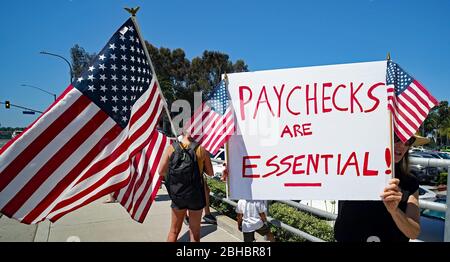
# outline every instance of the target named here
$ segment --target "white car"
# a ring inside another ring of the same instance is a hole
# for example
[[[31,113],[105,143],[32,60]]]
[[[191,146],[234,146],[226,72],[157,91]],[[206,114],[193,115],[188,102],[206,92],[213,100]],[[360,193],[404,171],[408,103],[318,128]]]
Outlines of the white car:
[[[436,200],[437,196],[437,194],[425,186],[419,186],[419,200],[423,200],[432,201]]]
[[[211,160],[213,168],[214,178],[216,178],[220,179],[222,175],[224,168],[223,162],[224,163],[225,150],[226,149],[222,148],[211,158]]]

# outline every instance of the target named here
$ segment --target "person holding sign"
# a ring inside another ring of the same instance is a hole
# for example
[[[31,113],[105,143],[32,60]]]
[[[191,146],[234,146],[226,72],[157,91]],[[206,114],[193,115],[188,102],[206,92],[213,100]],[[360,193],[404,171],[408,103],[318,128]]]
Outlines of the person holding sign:
[[[417,146],[426,144],[430,140],[416,135],[411,137],[408,141],[404,143],[395,135],[394,143],[395,178],[391,179],[388,185],[380,195],[382,201],[339,201],[339,212],[334,227],[335,237],[338,242],[407,242],[418,237],[420,232],[420,215],[418,199],[419,199],[419,183],[416,177],[410,174],[408,168],[408,151],[411,146]]]

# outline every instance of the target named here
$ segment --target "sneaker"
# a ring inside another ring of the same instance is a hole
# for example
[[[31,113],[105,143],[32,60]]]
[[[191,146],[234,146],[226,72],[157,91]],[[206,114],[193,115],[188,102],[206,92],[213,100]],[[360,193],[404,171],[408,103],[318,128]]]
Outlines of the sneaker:
[[[186,215],[183,220],[183,221],[185,225],[189,226],[189,217]]]
[[[203,219],[207,222],[212,224],[216,224],[217,222],[216,218],[211,214],[208,214],[204,216]]]

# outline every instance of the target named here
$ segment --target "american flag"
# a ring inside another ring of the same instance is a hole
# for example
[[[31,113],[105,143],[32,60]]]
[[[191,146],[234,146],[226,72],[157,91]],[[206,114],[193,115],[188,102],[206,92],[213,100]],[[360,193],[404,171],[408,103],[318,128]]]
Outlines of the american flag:
[[[388,104],[389,110],[393,113],[394,125],[394,130],[397,136],[404,142],[414,135],[427,116],[431,108],[437,105],[438,101],[428,92],[424,86],[407,73],[397,64],[391,61],[388,61],[386,79],[386,83],[388,87]]]
[[[161,158],[166,149],[170,144],[169,139],[163,134],[155,130],[152,135],[150,142],[140,153],[133,157],[131,171],[131,179],[127,186],[118,191],[113,195],[127,211],[133,219],[141,223],[143,222],[156,196],[162,181],[162,177],[159,176],[158,169]]]
[[[222,80],[212,91],[208,99],[195,112],[193,116],[186,126],[192,137],[208,151],[212,154],[216,154],[219,149],[226,143],[233,133],[235,129],[234,118],[234,112],[231,107],[229,94],[226,88],[226,81]]]
[[[130,179],[131,159],[150,143],[154,129],[162,109],[164,100],[161,95],[144,49],[145,48],[134,21],[130,18],[115,33],[93,62],[74,83],[69,86],[57,100],[24,132],[1,149],[0,154],[0,212],[27,224],[40,222],[46,218],[54,222],[64,215],[89,203],[109,193],[114,192],[129,184]]]

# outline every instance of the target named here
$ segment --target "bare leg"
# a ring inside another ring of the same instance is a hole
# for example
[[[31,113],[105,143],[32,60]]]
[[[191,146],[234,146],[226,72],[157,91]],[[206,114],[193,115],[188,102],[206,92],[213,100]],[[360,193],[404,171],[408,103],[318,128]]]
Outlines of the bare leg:
[[[174,208],[172,208],[171,217],[171,226],[168,234],[167,241],[168,242],[176,242],[177,240],[182,227],[183,219],[186,213],[186,209],[179,210]]]
[[[268,241],[269,240],[271,242],[275,242],[275,239],[273,234],[271,233],[273,232],[269,232],[266,236]]]
[[[116,200],[113,195],[113,193],[112,193],[108,195],[109,199],[103,202],[106,203],[115,203],[116,201]]]
[[[205,215],[207,215],[211,214],[210,207],[210,189],[207,183],[206,179],[204,179],[205,181],[204,180],[205,194],[206,204],[204,209],[205,211]]]
[[[200,235],[201,221],[202,211],[204,210],[196,210],[198,211],[189,210],[189,219],[190,237],[190,241],[193,242],[200,242]]]

